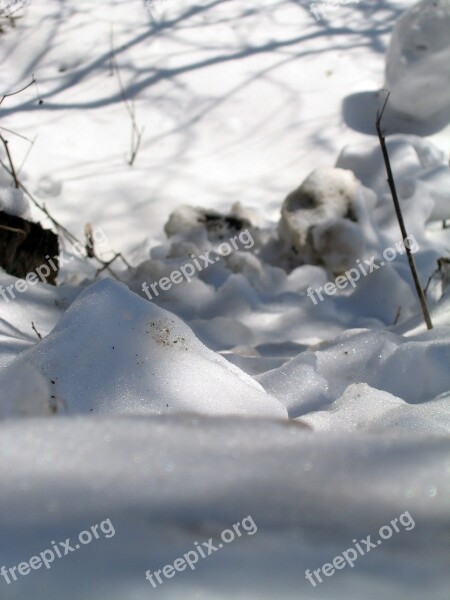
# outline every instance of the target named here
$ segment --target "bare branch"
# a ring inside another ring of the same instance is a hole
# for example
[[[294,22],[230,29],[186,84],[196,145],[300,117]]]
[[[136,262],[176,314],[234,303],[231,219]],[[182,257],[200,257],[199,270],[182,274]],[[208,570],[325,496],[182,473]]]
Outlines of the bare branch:
[[[393,200],[395,210],[401,231],[403,241],[412,275],[421,306],[424,319],[426,325],[429,330],[433,329],[433,325],[431,319],[424,291],[421,285],[413,255],[410,248],[405,242],[408,238],[401,208],[397,193],[387,148],[384,135],[381,128],[381,122],[390,94],[388,91],[382,110],[377,112],[376,127],[384,159],[387,175],[387,179]]]

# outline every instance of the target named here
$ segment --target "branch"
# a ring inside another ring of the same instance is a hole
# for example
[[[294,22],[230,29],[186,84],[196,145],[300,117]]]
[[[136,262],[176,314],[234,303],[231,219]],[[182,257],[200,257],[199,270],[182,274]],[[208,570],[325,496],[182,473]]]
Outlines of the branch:
[[[392,196],[395,209],[402,235],[403,243],[405,247],[408,260],[414,282],[419,299],[424,319],[428,330],[434,329],[431,319],[424,291],[421,285],[413,255],[409,247],[404,243],[408,236],[404,222],[400,204],[397,193],[385,139],[381,127],[381,122],[390,94],[388,91],[382,110],[377,112],[376,127],[384,159],[387,175],[387,179]]]
[[[33,85],[36,81],[33,74],[31,82],[22,88],[14,92],[8,94],[4,94],[0,100],[0,106],[4,100],[8,97],[13,96],[20,93]]]
[[[144,128],[140,129],[137,124],[135,113],[135,108],[134,103],[130,106],[122,80],[119,67],[115,56],[113,36],[112,28],[111,26],[110,37],[110,75],[112,70],[115,72],[118,82],[121,96],[131,121],[131,144],[130,157],[128,161],[129,166],[133,166],[136,157],[139,149]]]

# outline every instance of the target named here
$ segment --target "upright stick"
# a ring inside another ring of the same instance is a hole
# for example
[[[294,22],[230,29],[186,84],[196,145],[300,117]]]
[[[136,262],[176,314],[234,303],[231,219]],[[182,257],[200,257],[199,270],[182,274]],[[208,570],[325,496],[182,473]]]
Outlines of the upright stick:
[[[408,237],[397,193],[387,148],[384,135],[381,129],[381,121],[389,98],[390,92],[388,92],[382,110],[377,112],[376,128],[380,143],[386,168],[388,182],[392,196],[397,217],[400,227],[403,241],[412,275],[421,306],[425,323],[428,330],[434,329],[431,319],[425,295],[421,285],[413,255],[410,248],[406,245],[405,241]]]

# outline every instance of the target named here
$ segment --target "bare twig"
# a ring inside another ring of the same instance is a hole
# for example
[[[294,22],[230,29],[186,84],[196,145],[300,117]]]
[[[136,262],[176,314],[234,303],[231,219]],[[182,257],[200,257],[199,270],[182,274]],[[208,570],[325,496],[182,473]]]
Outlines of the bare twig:
[[[38,209],[42,211],[60,233],[62,235],[72,244],[83,244],[80,240],[62,225],[53,217],[45,206],[39,203],[18,178],[17,180],[18,186]],[[101,259],[95,254],[94,257],[102,266],[106,268],[111,275],[116,279],[120,281],[120,279],[114,271],[109,266],[112,261],[106,262]],[[0,159],[0,164],[12,177],[13,175],[12,170]]]
[[[85,226],[85,250],[88,257],[91,258],[95,257],[95,253],[94,240],[92,226],[89,222]]]
[[[32,86],[35,82],[36,83],[34,76],[33,74],[32,77],[32,81],[22,88],[14,92],[8,94],[4,94],[0,100],[0,106],[4,100],[8,97],[10,97],[20,93],[27,89],[27,88]]]
[[[8,145],[8,141],[0,134],[0,139],[4,145],[11,170],[11,174],[14,180],[15,186],[17,190],[19,188],[19,184],[17,176],[12,159],[9,149]]]
[[[4,144],[8,160],[9,166],[0,158],[0,166],[13,178],[16,189],[21,189],[29,199],[40,211],[44,213],[60,234],[66,238],[72,244],[82,245],[80,240],[54,218],[43,204],[40,204],[27,188],[23,184],[19,179],[8,146],[8,142],[0,133],[0,141]],[[115,279],[120,280],[117,274],[109,267],[119,256],[128,268],[130,266],[121,253],[116,253],[114,257],[109,261],[105,261],[99,258],[95,251],[93,244],[92,229],[90,227],[90,234],[86,233],[86,252],[88,258],[93,258],[99,262],[102,266],[96,274],[106,269]],[[0,100],[0,105],[6,97],[15,95],[23,91],[32,85],[37,83],[33,75],[31,82],[18,91],[9,94],[5,94]],[[7,229],[17,233],[26,233],[21,230],[14,230],[5,226],[0,226],[0,228]],[[41,98],[38,103],[43,104]],[[92,244],[90,248],[88,242]],[[37,87],[38,96],[39,91]]]
[[[381,128],[381,122],[389,98],[390,92],[388,92],[382,110],[377,112],[376,128],[382,151],[386,169],[388,182],[392,196],[395,210],[401,231],[403,241],[412,275],[421,306],[424,319],[426,325],[429,330],[433,329],[433,325],[431,319],[425,295],[421,285],[413,255],[410,248],[405,242],[408,237],[397,193],[384,134]]]
[[[114,49],[113,32],[111,26],[110,39],[111,48],[110,51],[110,65],[116,74],[119,85],[121,96],[131,121],[131,138],[130,157],[128,160],[128,165],[133,166],[135,160],[140,146],[143,133],[145,128],[140,129],[136,122],[135,107],[134,102],[130,103],[128,100],[122,80],[120,70],[115,55]]]
[[[31,141],[30,139],[30,145],[22,161],[22,162],[17,170],[17,175],[19,175],[27,160],[29,155],[31,152],[34,146],[34,144],[37,138],[37,136],[35,136],[35,138]]]
[[[42,336],[36,328],[34,322],[31,322],[31,325],[33,330],[36,334],[40,340],[42,340]]]
[[[20,235],[26,236],[26,232],[25,231],[21,229],[8,226],[1,224],[0,225],[0,229],[1,229],[12,232],[13,233],[22,234]]]
[[[7,132],[29,142],[30,144],[33,143],[32,140],[31,140],[25,136],[7,128],[3,126],[0,126],[0,130],[1,129]]]

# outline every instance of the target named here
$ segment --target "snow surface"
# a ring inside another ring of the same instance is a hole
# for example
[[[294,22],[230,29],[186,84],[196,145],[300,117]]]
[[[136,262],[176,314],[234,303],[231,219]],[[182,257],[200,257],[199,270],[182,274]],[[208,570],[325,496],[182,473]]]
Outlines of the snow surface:
[[[275,399],[267,395],[253,379],[204,346],[179,318],[129,292],[124,285],[107,279],[91,286],[77,298],[50,334],[41,343],[20,355],[0,376],[0,384],[7,393],[0,397],[0,411],[4,412],[5,403],[24,402],[21,387],[14,393],[13,386],[19,372],[31,365],[44,377],[51,391],[47,388],[30,396],[29,414],[42,413],[42,405],[49,396],[69,414],[89,413],[116,414],[163,414],[167,412],[196,412],[210,414],[240,414],[283,418],[287,416],[285,407]]]
[[[34,0],[3,26],[0,69],[5,93],[22,88],[35,74],[38,84],[3,100],[1,126],[23,183],[58,220],[81,239],[87,221],[107,234],[96,250],[105,261],[122,251],[131,267],[119,259],[98,274],[99,262],[81,258],[70,243],[60,241],[68,262],[60,269],[57,286],[39,284],[0,302],[0,566],[12,567],[109,517],[116,535],[95,542],[8,585],[0,574],[1,600],[205,598],[360,600],[448,600],[450,516],[450,307],[449,230],[441,222],[450,218],[450,119],[445,118],[448,39],[443,33],[449,1],[427,2],[398,19],[410,2],[359,2],[336,5],[318,22],[307,4],[292,0],[199,0],[195,5],[172,0],[65,3],[58,0]],[[434,331],[426,331],[412,284],[374,127],[385,72],[393,91],[384,124],[400,200],[422,284],[426,285]],[[254,536],[244,536],[156,589],[145,579],[146,569],[158,570],[250,514],[259,528]],[[318,568],[408,510],[416,528],[399,533],[313,589],[304,572]],[[307,292],[323,287],[357,262],[374,261],[378,268],[352,285],[314,304]],[[51,224],[0,170],[0,209]],[[149,300],[141,285],[158,282],[200,256],[210,256],[212,264]],[[130,121],[111,62],[112,50],[139,127],[146,127],[134,166],[128,166]],[[309,200],[324,202],[327,208],[309,216],[304,203],[287,216],[288,200],[306,188]],[[16,284],[15,278],[0,271],[2,288]],[[227,255],[219,249],[234,238],[237,246]],[[382,266],[383,254],[390,247],[397,255]],[[404,28],[413,21],[419,24],[412,38]],[[330,188],[335,198],[346,198],[343,207],[331,202]],[[435,18],[437,7],[444,12],[440,25]]]
[[[433,119],[444,111],[450,115],[450,0],[423,0],[406,11],[396,23],[392,36],[386,59],[386,88],[391,91],[390,105],[400,113],[420,121]]]

